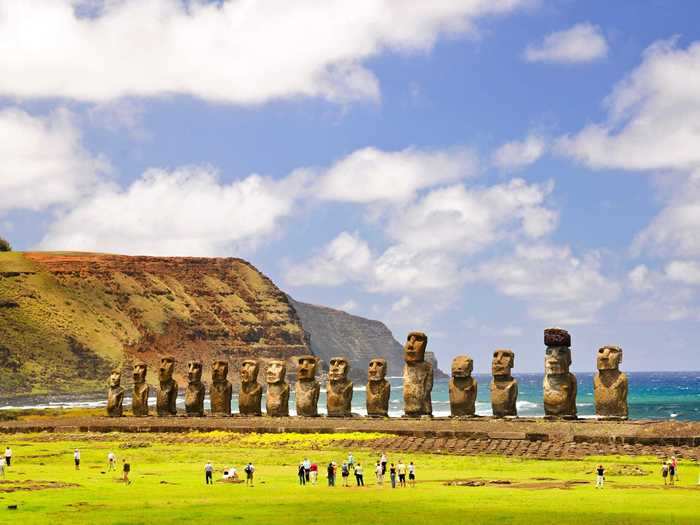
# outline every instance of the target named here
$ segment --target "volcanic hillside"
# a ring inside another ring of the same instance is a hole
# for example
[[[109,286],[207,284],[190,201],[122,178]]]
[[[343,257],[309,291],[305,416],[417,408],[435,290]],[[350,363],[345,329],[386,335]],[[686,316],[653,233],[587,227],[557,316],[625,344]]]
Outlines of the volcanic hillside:
[[[0,395],[89,392],[103,389],[110,370],[117,365],[128,371],[133,361],[142,360],[150,364],[149,381],[156,382],[155,368],[161,355],[175,355],[179,363],[177,375],[184,385],[185,362],[190,359],[203,359],[208,380],[210,360],[219,356],[232,362],[231,377],[242,357],[286,358],[311,352],[308,337],[286,295],[247,261],[231,258],[177,258],[135,257],[81,253],[0,253]],[[124,383],[129,384],[130,374],[124,373]]]

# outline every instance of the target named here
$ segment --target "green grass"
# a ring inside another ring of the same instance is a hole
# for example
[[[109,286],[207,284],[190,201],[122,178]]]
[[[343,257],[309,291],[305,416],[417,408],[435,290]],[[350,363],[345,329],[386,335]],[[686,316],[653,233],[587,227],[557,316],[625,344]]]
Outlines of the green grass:
[[[322,474],[318,486],[299,487],[295,468],[306,455],[322,467],[330,460],[341,461],[349,451],[325,448],[326,436],[288,435],[281,442],[254,435],[241,440],[223,433],[200,434],[123,434],[63,436],[50,434],[0,436],[0,445],[11,442],[15,459],[4,483],[0,483],[0,523],[26,524],[97,523],[285,523],[357,524],[488,523],[511,524],[620,524],[697,523],[700,495],[697,485],[699,466],[687,461],[681,463],[681,482],[677,488],[664,489],[660,478],[657,458],[590,458],[584,461],[541,461],[479,456],[475,457],[405,454],[402,459],[416,462],[419,481],[415,488],[397,489],[376,486],[370,467],[377,455],[367,449],[352,450],[356,459],[366,466],[366,488],[327,488]],[[256,464],[255,488],[217,482],[213,487],[204,485],[203,466],[208,459],[215,463],[217,479],[223,466],[235,465],[240,471],[247,460]],[[599,492],[593,487],[591,470],[601,461],[613,472],[625,465],[635,465],[651,473],[645,477],[609,474],[606,488]],[[542,488],[484,487],[448,487],[443,482],[455,479],[500,479],[537,484]],[[119,474],[106,472],[106,455],[111,450],[132,464],[132,484],[127,486],[118,481]],[[22,480],[74,483],[79,486],[29,491],[5,492]],[[565,480],[585,480],[591,483],[567,489],[542,487]],[[76,447],[82,449],[81,471],[74,471],[71,454]],[[19,510],[5,510],[9,504],[18,504]],[[533,481],[538,478],[554,478],[555,482]],[[397,461],[400,456],[391,453],[389,461]]]

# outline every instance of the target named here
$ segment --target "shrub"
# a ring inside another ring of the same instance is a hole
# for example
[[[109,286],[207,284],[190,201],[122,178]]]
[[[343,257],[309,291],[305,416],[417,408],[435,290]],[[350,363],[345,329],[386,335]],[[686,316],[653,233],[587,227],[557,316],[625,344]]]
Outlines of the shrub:
[[[0,252],[8,252],[12,250],[11,247],[10,243],[6,240],[4,238],[0,237]]]

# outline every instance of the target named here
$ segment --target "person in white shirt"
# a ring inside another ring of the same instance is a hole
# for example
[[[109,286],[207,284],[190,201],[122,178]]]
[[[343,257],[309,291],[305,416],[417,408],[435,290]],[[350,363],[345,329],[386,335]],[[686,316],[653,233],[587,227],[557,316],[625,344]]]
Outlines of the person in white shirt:
[[[74,452],[74,459],[75,469],[78,470],[79,470],[80,466],[80,453],[79,449],[76,448]]]
[[[415,467],[412,461],[410,463],[408,467],[408,471],[409,475],[408,474],[409,483],[411,486],[415,486]]]
[[[5,463],[7,467],[11,467],[12,452],[10,447],[8,446],[5,451]]]
[[[205,484],[209,485],[209,484],[213,485],[213,473],[214,469],[212,464],[209,460],[205,465]]]
[[[399,479],[399,486],[401,487],[405,487],[406,485],[406,465],[402,462],[401,458],[397,466],[397,470]]]
[[[4,458],[0,458],[0,477],[5,478],[5,460]]]
[[[387,462],[388,462],[387,457],[385,453],[382,453],[380,461],[382,468],[382,475],[384,475],[386,474]]]
[[[111,450],[108,454],[108,471],[112,471],[112,470],[116,471],[116,467],[115,462],[116,464],[116,457],[115,455]]]
[[[379,485],[383,485],[383,468],[381,462],[378,461],[376,464],[375,471],[377,483]]]

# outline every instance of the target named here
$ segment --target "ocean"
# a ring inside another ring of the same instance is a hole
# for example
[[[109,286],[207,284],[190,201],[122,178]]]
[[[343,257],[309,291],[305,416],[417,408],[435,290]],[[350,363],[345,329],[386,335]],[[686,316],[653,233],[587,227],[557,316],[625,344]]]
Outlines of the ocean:
[[[630,372],[629,377],[629,419],[671,419],[700,421],[700,372]],[[518,374],[517,378],[519,383],[518,412],[521,417],[536,417],[544,415],[542,399],[543,374]],[[0,409],[25,408],[45,409],[49,408],[98,407],[107,405],[105,399],[83,399],[79,400],[62,398],[43,402],[1,403]],[[593,373],[579,373],[577,374],[578,386],[577,404],[579,417],[586,418],[593,417],[595,413],[593,395]],[[450,412],[447,379],[435,382],[432,394],[434,417],[449,416]],[[478,382],[477,414],[485,416],[491,415],[489,391],[490,375],[474,374]],[[391,377],[392,390],[390,400],[390,416],[400,416],[403,412],[402,389],[403,377]],[[365,416],[365,385],[355,385],[353,397],[353,412]],[[319,402],[319,413],[325,413],[325,389],[322,387]],[[290,415],[295,415],[293,388],[290,399]],[[184,409],[184,395],[182,391],[177,405]],[[238,411],[237,402],[234,394],[233,411]],[[125,407],[130,406],[130,399],[126,398]],[[155,407],[155,397],[150,402],[151,407]],[[209,402],[207,398],[205,405],[207,409]]]

